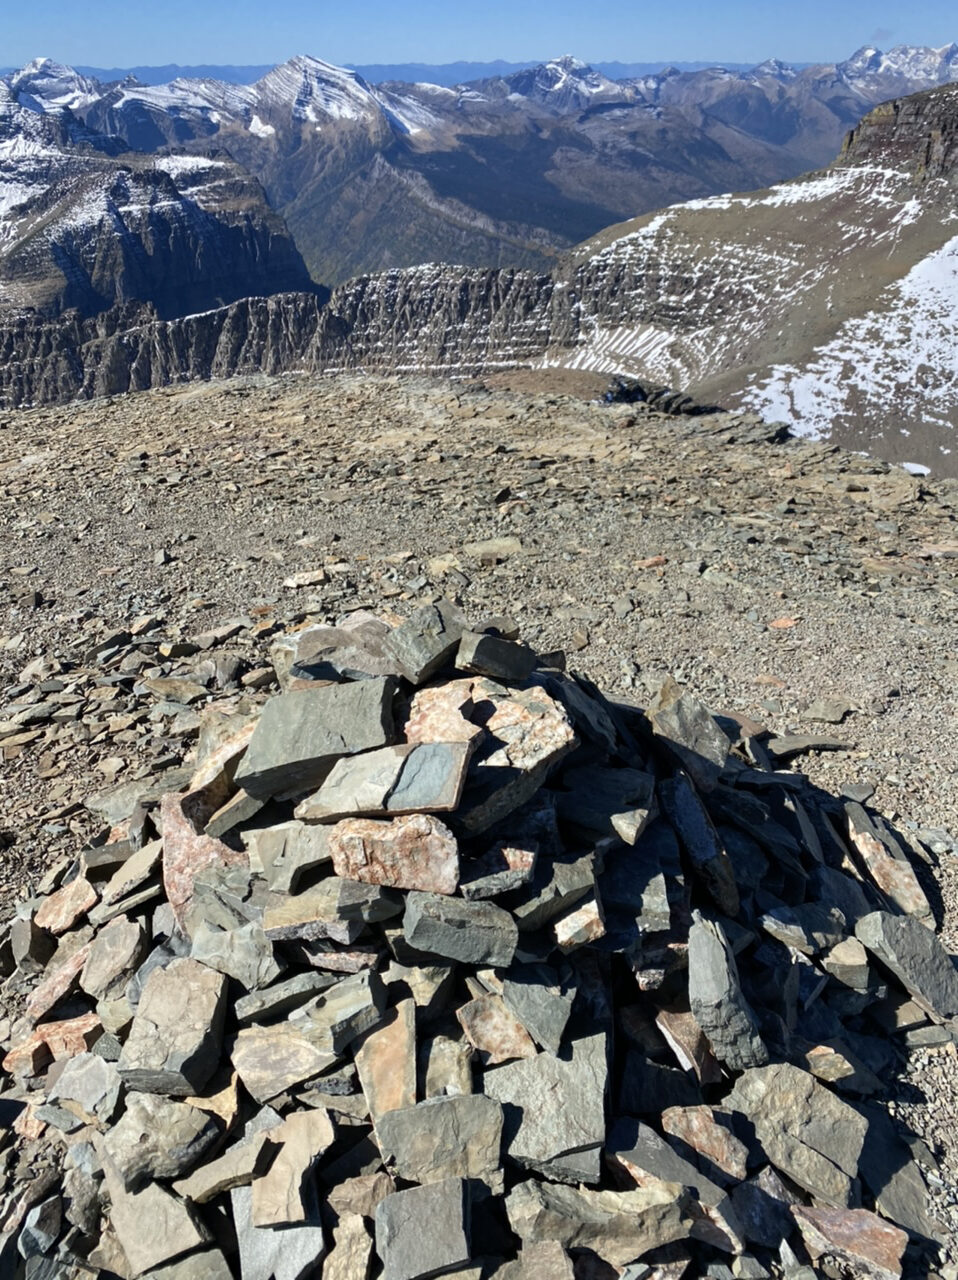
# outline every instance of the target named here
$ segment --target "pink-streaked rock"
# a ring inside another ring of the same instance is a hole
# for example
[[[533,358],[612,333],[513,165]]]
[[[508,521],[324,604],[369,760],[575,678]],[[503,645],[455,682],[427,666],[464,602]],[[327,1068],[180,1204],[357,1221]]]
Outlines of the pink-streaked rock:
[[[416,1102],[416,1068],[415,1003],[411,998],[400,1002],[389,1014],[383,1025],[369,1034],[355,1054],[355,1061],[360,1081],[374,1125],[387,1112],[414,1106]]]
[[[557,945],[564,951],[569,951],[597,940],[605,935],[605,926],[601,903],[596,896],[592,894],[587,900],[554,922],[552,929]]]
[[[450,895],[455,892],[459,881],[459,857],[457,841],[450,830],[439,820],[428,815],[413,814],[388,821],[361,819],[347,819],[337,824],[330,833],[329,848],[336,874],[341,877],[380,886]]]
[[[447,682],[438,687],[427,687],[417,690],[410,704],[405,730],[406,741],[410,743],[462,742],[470,743],[482,736],[482,729],[469,721],[473,709],[472,694],[473,679],[461,679]]]
[[[537,1054],[537,1049],[530,1035],[519,1021],[509,1010],[500,996],[490,994],[478,997],[459,1008],[456,1015],[470,1044],[480,1053],[484,1064],[493,1065],[520,1058],[534,1058]]]
[[[902,1261],[908,1238],[907,1233],[869,1211],[860,1209],[811,1208],[795,1204],[791,1210],[799,1227],[806,1247],[813,1260],[824,1258],[850,1266],[855,1276],[875,1280],[898,1280],[902,1273]]]
[[[13,1075],[35,1075],[40,1073],[51,1060],[73,1057],[90,1049],[102,1033],[103,1029],[99,1018],[94,1012],[76,1018],[46,1023],[36,1028],[29,1037],[11,1050],[2,1061],[3,1069]]]
[[[717,1169],[736,1182],[745,1180],[747,1176],[747,1148],[727,1127],[716,1120],[714,1113],[709,1106],[669,1107],[661,1113],[661,1121],[664,1132],[686,1144],[711,1163],[710,1175],[715,1177]]]
[[[692,1070],[703,1084],[712,1084],[720,1082],[722,1078],[721,1066],[712,1051],[708,1040],[692,1013],[686,1009],[665,1007],[657,1011],[655,1020],[659,1030],[670,1046],[682,1070]]]
[[[91,944],[86,944],[60,962],[55,955],[44,978],[30,994],[26,1002],[26,1012],[28,1017],[35,1021],[42,1017],[56,1005],[59,1000],[69,993],[75,984],[90,954]]]
[[[869,874],[877,886],[904,912],[924,922],[934,931],[935,925],[934,917],[930,904],[919,883],[912,867],[904,858],[894,858],[881,842],[870,832],[856,825],[853,814],[849,814],[848,822],[850,838],[861,856]]]
[[[99,897],[96,890],[84,877],[78,877],[43,900],[35,915],[35,922],[37,926],[55,935],[61,934],[72,928],[96,903]]]
[[[186,931],[186,917],[193,894],[193,885],[199,872],[214,867],[248,866],[248,854],[231,849],[221,841],[197,834],[182,810],[183,796],[175,793],[168,793],[161,799],[161,816],[163,843],[163,881],[166,895],[180,928]]]

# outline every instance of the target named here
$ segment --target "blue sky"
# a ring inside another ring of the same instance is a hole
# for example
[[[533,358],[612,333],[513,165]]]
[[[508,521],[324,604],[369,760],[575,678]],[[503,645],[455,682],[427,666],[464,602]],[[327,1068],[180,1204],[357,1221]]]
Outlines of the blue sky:
[[[867,42],[886,48],[898,43],[942,45],[958,38],[958,11],[953,0],[809,0],[781,7],[770,0],[729,0],[725,3],[698,3],[691,0],[607,0],[599,5],[582,0],[475,0],[459,6],[444,0],[364,0],[361,4],[319,0],[176,0],[147,4],[118,0],[38,0],[22,5],[8,1],[0,30],[0,65],[17,65],[42,54],[65,62],[101,66],[179,63],[258,64],[279,61],[301,51],[336,62],[365,63],[509,59],[530,60],[570,51],[587,60],[655,61],[659,59],[756,62],[772,55],[795,61],[839,60]]]

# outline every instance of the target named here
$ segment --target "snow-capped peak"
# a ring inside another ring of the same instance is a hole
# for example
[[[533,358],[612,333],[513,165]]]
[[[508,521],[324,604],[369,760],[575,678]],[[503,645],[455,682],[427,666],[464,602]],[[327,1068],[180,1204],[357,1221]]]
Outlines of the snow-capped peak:
[[[39,57],[8,77],[8,81],[15,96],[21,105],[40,112],[55,112],[65,109],[78,110],[90,104],[103,95],[103,88],[97,80],[82,75],[72,68],[45,57]]]
[[[837,70],[844,79],[851,82],[875,78],[908,80],[910,86],[933,86],[949,82],[958,74],[958,45],[950,44],[940,48],[900,45],[886,52],[870,47],[861,48],[845,62],[838,65]]]
[[[272,70],[255,85],[256,96],[266,109],[289,108],[293,119],[315,123],[326,117],[341,119],[362,119],[378,112],[379,104],[367,83],[357,72],[328,63],[311,56],[299,55]]]
[[[753,68],[752,74],[759,78],[771,78],[783,81],[795,79],[798,74],[797,69],[777,58],[770,58]]]

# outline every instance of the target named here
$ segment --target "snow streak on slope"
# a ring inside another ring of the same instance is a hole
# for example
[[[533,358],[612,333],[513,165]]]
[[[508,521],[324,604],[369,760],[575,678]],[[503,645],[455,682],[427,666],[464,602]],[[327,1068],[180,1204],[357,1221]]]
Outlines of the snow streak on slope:
[[[766,383],[747,392],[742,401],[769,420],[785,421],[799,434],[815,438],[829,437],[837,419],[855,412],[856,401],[900,404],[902,417],[937,429],[955,426],[955,406],[958,401],[958,240],[957,236],[921,262],[882,295],[883,306],[843,324],[832,341],[815,351],[810,361],[801,367],[775,366]]]

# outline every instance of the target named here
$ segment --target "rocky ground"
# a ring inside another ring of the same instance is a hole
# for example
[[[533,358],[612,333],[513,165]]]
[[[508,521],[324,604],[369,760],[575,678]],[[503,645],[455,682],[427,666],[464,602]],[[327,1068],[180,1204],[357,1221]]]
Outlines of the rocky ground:
[[[829,447],[770,441],[768,428],[741,416],[668,419],[635,406],[608,406],[526,390],[413,380],[348,377],[211,384],[0,417],[0,729],[4,915],[50,865],[111,824],[109,794],[124,783],[179,767],[196,740],[199,706],[216,692],[259,700],[271,689],[270,647],[281,627],[362,607],[407,613],[417,604],[447,595],[475,616],[509,613],[539,653],[563,649],[567,665],[615,695],[644,704],[669,673],[718,711],[750,719],[777,733],[822,736],[846,746],[800,757],[801,770],[833,796],[846,787],[931,852],[920,868],[950,952],[958,952],[958,789],[958,738],[951,694],[958,665],[955,613],[958,483],[923,480]],[[958,1136],[954,1047],[914,1051],[888,1105],[920,1136],[937,1216],[958,1234]],[[110,665],[110,655],[124,645],[132,660]]]

